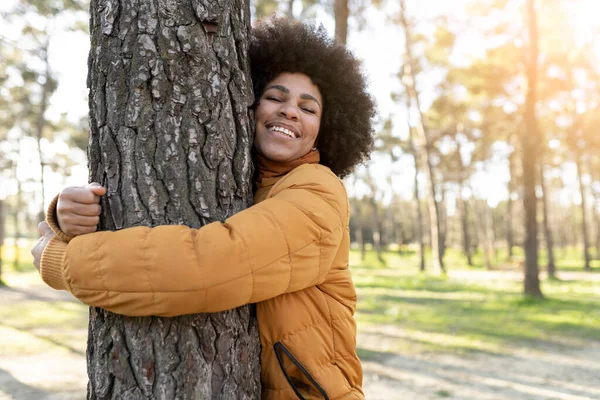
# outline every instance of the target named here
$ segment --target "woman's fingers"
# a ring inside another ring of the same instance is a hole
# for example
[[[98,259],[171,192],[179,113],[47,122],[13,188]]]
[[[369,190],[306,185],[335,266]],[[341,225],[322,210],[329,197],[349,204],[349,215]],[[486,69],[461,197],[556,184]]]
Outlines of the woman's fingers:
[[[85,216],[68,213],[59,219],[59,226],[62,231],[66,234],[70,236],[75,236],[83,234],[95,232],[97,230],[97,226],[99,222],[99,216]]]
[[[106,194],[106,188],[105,188],[98,183],[97,182],[93,182],[85,186],[87,188],[93,192],[96,196],[97,197],[102,196]]]
[[[99,222],[99,215],[101,214],[100,197],[106,193],[106,189],[97,183],[92,183],[83,187],[69,187],[63,190],[58,199],[56,210],[56,216],[60,229],[68,235],[75,236],[96,231],[96,227]]]
[[[88,225],[84,226],[80,225],[72,225],[70,223],[67,227],[68,230],[63,232],[70,236],[76,236],[91,233],[93,233],[97,231],[97,226],[95,225]]]
[[[96,194],[96,192],[105,192],[105,189],[101,187],[99,188],[96,187],[92,188],[87,186],[85,187],[68,187],[62,191],[59,197],[59,203],[61,200],[66,201],[71,201],[75,203],[84,204],[97,204],[100,200],[100,195]]]
[[[31,253],[34,259],[34,264],[39,272],[41,258],[45,248],[54,235],[54,234],[49,225],[44,221],[38,224],[38,229],[41,235],[42,235],[31,250]]]
[[[99,216],[87,216],[71,214],[66,214],[61,222],[65,225],[72,226],[82,226],[86,227],[98,225],[99,221]]]
[[[101,206],[97,203],[88,204],[84,203],[78,203],[71,200],[66,199],[58,202],[57,207],[57,212],[62,216],[70,215],[71,214],[81,216],[97,216],[101,214]]]
[[[38,230],[41,236],[43,237],[47,235],[48,234],[52,233],[52,231],[49,225],[44,221],[43,221],[38,224]]]

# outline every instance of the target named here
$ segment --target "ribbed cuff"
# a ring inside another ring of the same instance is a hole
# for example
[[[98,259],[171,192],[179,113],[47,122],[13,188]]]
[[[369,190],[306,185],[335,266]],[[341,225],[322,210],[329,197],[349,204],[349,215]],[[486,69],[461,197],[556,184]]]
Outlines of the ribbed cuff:
[[[64,275],[64,268],[63,264],[67,249],[69,245],[55,236],[48,243],[42,255],[41,260],[40,270],[42,278],[46,284],[55,289],[60,290],[70,290],[70,287],[66,281]]]
[[[68,235],[61,230],[59,226],[56,211],[57,204],[60,194],[57,194],[51,202],[48,208],[46,216],[46,221],[52,230],[58,238],[62,241],[66,243],[70,242],[74,238]]]

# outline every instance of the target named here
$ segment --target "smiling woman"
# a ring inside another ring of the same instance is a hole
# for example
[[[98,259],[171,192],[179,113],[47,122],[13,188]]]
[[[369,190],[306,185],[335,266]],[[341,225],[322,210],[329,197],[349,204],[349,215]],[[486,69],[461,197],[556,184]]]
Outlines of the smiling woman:
[[[315,147],[320,125],[322,99],[319,89],[306,74],[299,73],[282,73],[268,84],[256,107],[256,121],[255,148],[258,154],[271,160],[281,162],[289,162],[299,158],[306,154]]]
[[[98,200],[106,191],[99,185],[64,190],[50,205],[47,222],[39,227],[44,236],[33,251],[38,260],[44,281],[54,288],[68,290],[85,303],[121,314],[135,316],[172,316],[228,310],[247,304],[255,303],[261,343],[262,399],[314,398],[363,399],[361,366],[356,352],[356,294],[348,266],[350,241],[348,197],[340,179],[369,155],[373,142],[371,119],[374,108],[357,61],[344,47],[329,39],[322,29],[285,19],[274,19],[255,28],[250,51],[255,101],[257,180],[253,206],[221,222],[211,223],[197,230],[182,226],[136,227],[113,232],[82,233],[95,231],[99,211]],[[140,279],[140,271],[144,271],[146,279]]]
[[[252,77],[255,95],[259,96],[258,106],[267,101],[289,100],[292,87],[288,88],[279,79],[293,79],[297,111],[304,117],[310,115],[312,110],[320,120],[317,139],[314,146],[319,150],[320,164],[327,166],[339,177],[344,177],[353,170],[355,166],[368,158],[373,144],[373,137],[364,133],[372,131],[371,118],[374,114],[374,104],[366,89],[366,82],[361,70],[360,63],[344,46],[336,45],[327,35],[324,29],[304,24],[283,24],[276,18],[274,23],[259,24],[254,30],[250,48],[252,71]],[[260,130],[257,124],[257,142]],[[302,79],[299,75],[304,75],[306,79]],[[311,146],[302,148],[309,150]]]

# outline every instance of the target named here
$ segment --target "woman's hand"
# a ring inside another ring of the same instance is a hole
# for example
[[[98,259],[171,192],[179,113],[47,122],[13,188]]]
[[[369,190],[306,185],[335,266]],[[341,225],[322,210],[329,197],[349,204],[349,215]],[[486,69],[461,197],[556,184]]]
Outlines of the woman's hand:
[[[34,265],[39,272],[40,268],[41,258],[46,247],[49,242],[55,235],[49,225],[44,221],[39,224],[38,227],[39,233],[42,235],[34,247],[32,248],[31,253],[34,259],[33,261]]]
[[[66,234],[70,236],[75,236],[95,232],[99,221],[99,216],[101,212],[100,197],[106,193],[106,188],[95,182],[83,187],[68,187],[61,192],[58,199],[56,211],[56,216],[59,227]]]

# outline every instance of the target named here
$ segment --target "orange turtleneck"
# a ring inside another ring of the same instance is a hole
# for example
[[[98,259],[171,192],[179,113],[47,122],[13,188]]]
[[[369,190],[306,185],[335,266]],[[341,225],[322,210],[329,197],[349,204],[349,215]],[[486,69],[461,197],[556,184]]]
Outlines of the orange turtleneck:
[[[254,155],[256,156],[258,171],[258,177],[256,183],[258,189],[255,194],[255,203],[257,203],[264,199],[272,186],[282,177],[295,168],[303,164],[315,164],[320,162],[320,154],[318,149],[310,151],[302,157],[288,162],[279,162],[270,160],[259,154]]]

